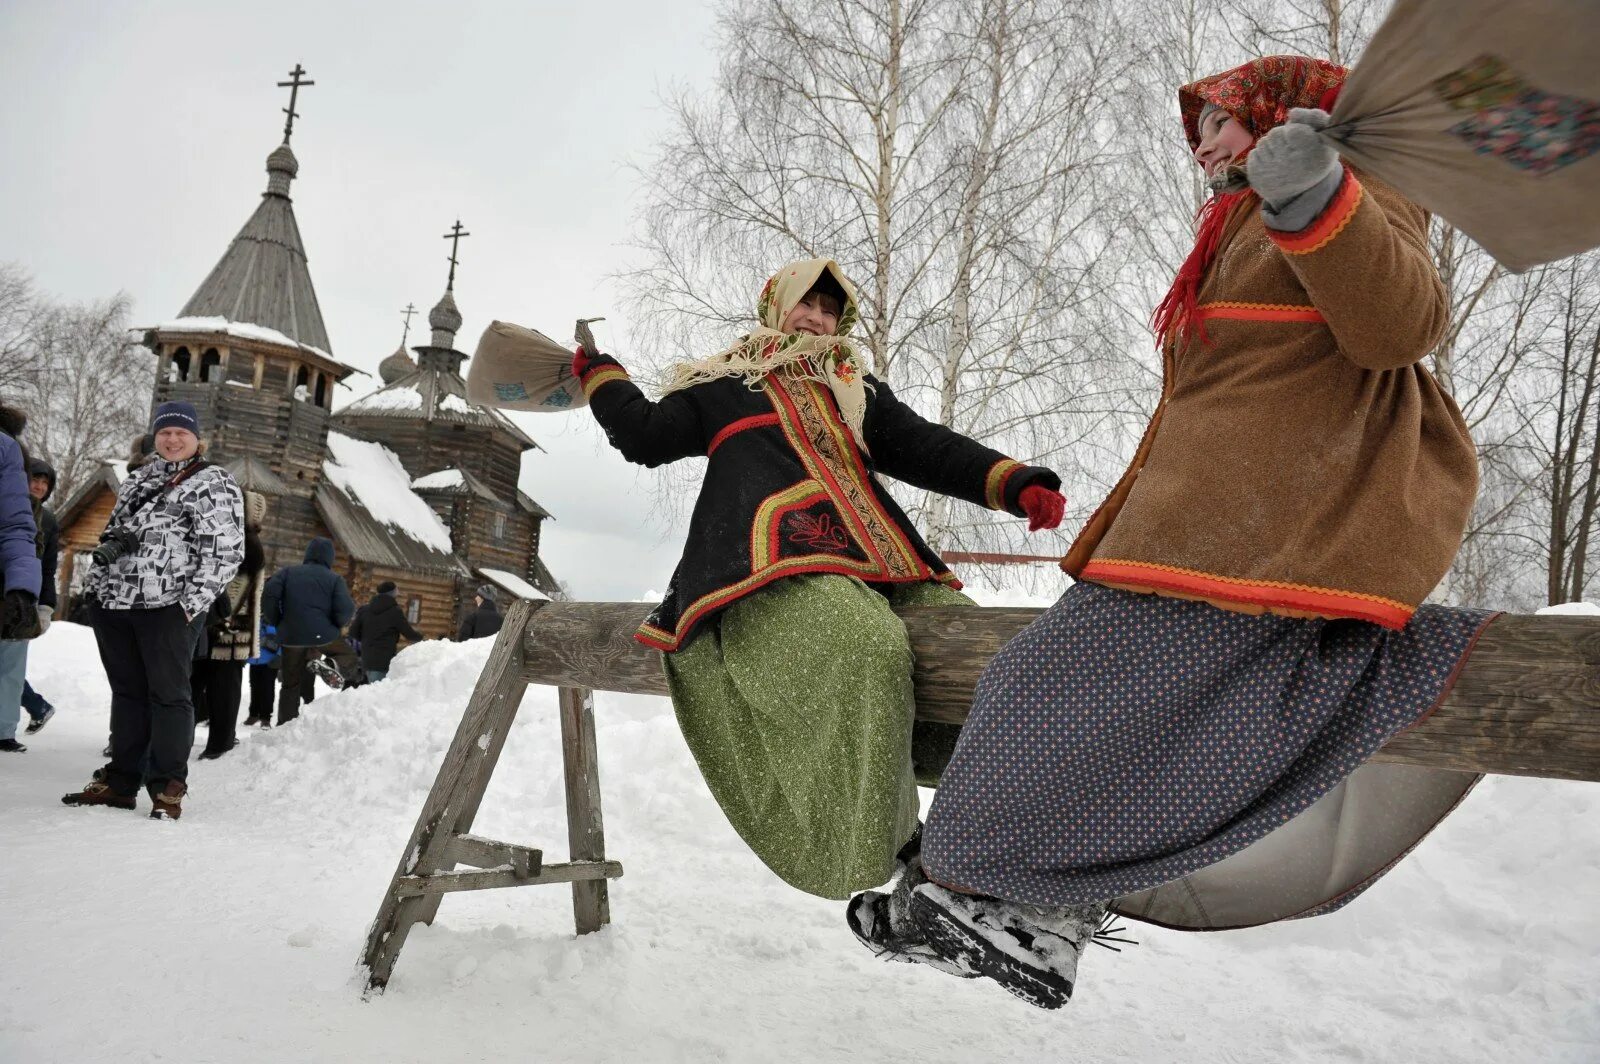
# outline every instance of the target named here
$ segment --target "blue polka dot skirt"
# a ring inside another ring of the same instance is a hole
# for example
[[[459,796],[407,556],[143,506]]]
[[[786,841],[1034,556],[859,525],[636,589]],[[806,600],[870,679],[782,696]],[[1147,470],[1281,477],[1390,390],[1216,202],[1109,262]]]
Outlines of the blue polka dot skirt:
[[[1233,612],[1200,602],[1136,593],[1080,581],[1000,652],[981,676],[971,712],[932,805],[924,833],[924,863],[932,878],[962,889],[1042,906],[1115,899],[1187,876],[1242,849],[1309,808],[1394,736],[1429,713],[1443,698],[1463,657],[1494,613],[1424,605],[1401,632],[1356,620],[1301,619]]]

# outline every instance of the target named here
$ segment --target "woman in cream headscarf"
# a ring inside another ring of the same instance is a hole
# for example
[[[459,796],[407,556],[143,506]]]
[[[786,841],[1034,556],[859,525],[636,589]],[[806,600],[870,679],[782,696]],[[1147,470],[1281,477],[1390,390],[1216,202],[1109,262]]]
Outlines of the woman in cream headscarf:
[[[580,351],[573,367],[608,438],[630,461],[653,467],[693,455],[710,458],[682,557],[663,601],[635,637],[662,652],[680,725],[712,791],[740,835],[774,872],[802,891],[838,899],[886,881],[917,828],[910,645],[895,606],[970,605],[954,575],[921,538],[877,478],[878,473],[1030,519],[1030,529],[1055,528],[1064,507],[1055,473],[1022,464],[919,416],[868,374],[849,332],[858,315],[853,288],[834,261],[808,260],[787,265],[766,283],[757,302],[761,327],[714,357],[677,367],[661,401],[649,402],[613,357]],[[917,762],[925,777],[946,758],[956,729],[917,729]]]

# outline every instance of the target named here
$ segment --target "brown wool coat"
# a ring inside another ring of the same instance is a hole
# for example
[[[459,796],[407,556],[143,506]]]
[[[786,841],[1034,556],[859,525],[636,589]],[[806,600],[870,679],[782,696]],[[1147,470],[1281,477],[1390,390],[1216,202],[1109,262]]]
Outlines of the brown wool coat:
[[[1292,235],[1268,230],[1253,199],[1235,215],[1199,292],[1199,312],[1208,336],[1166,345],[1162,397],[1127,472],[1083,529],[1061,566],[1075,577],[1121,587],[1203,599],[1228,608],[1302,616],[1357,617],[1398,629],[1444,576],[1459,546],[1477,488],[1476,452],[1457,406],[1420,362],[1444,334],[1447,298],[1426,246],[1427,215],[1377,179],[1351,172],[1326,210],[1306,229]]]

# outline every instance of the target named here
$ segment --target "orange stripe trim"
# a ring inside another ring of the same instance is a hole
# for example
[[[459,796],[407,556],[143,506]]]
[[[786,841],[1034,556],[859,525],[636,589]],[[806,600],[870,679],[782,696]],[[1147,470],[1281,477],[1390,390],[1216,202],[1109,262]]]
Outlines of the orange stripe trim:
[[[1268,228],[1267,232],[1280,249],[1289,254],[1301,255],[1320,250],[1340,234],[1353,218],[1364,196],[1363,186],[1347,168],[1344,182],[1324,212],[1306,228],[1296,233],[1282,233]]]
[[[630,380],[628,373],[620,367],[608,366],[585,376],[582,385],[585,396],[590,397],[601,387],[605,384],[620,380]]]
[[[871,582],[884,583],[918,583],[927,578],[919,576],[900,579],[885,578],[876,568],[862,563],[856,568],[847,560],[829,555],[812,555],[781,560],[766,570],[699,599],[680,615],[676,632],[668,632],[654,625],[643,624],[635,631],[634,639],[644,645],[665,652],[676,651],[682,645],[683,635],[707,613],[720,608],[781,578],[800,572],[856,576]],[[961,583],[952,577],[947,581],[942,573],[938,578],[959,589]]]
[[[1324,315],[1313,306],[1302,306],[1233,302],[1217,302],[1199,305],[1197,315],[1200,320],[1218,319],[1275,322],[1325,322]]]
[[[1102,580],[1191,593],[1205,597],[1269,607],[1275,606],[1370,621],[1391,629],[1403,629],[1414,612],[1414,607],[1381,596],[1279,582],[1229,578],[1171,566],[1117,559],[1093,559],[1083,567],[1080,578],[1086,580]]]
[[[989,508],[995,510],[1004,510],[1004,499],[1005,487],[1010,477],[1018,470],[1024,468],[1022,463],[1010,458],[1003,458],[995,463],[988,472],[985,482],[985,499]]]
[[[707,450],[708,458],[724,442],[733,435],[755,428],[780,425],[780,417],[775,414],[756,415],[737,420],[727,425],[712,438]]]

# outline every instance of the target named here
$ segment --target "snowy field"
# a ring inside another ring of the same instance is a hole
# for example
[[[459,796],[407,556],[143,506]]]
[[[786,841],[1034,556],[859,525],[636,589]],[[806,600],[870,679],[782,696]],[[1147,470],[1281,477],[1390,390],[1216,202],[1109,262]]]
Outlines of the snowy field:
[[[627,871],[611,888],[613,926],[577,941],[567,887],[547,886],[447,896],[434,926],[415,929],[385,995],[364,1003],[354,966],[367,928],[491,644],[428,643],[402,652],[386,685],[320,697],[291,728],[248,732],[231,756],[193,765],[183,821],[163,824],[126,811],[66,809],[57,800],[101,762],[109,695],[88,630],[59,623],[35,647],[29,674],[60,712],[23,755],[0,755],[0,1063],[38,1062],[527,1061],[794,1061],[1573,1062],[1600,1061],[1600,785],[1490,778],[1410,859],[1347,910],[1319,920],[1208,936],[1135,926],[1143,945],[1119,955],[1097,949],[1086,958],[1076,999],[1061,1013],[1036,1012],[992,985],[874,961],[847,934],[839,906],[786,889],[745,851],[703,788],[664,699],[599,695],[599,743],[609,852]],[[530,691],[477,824],[481,835],[538,846],[566,859],[554,692]]]

